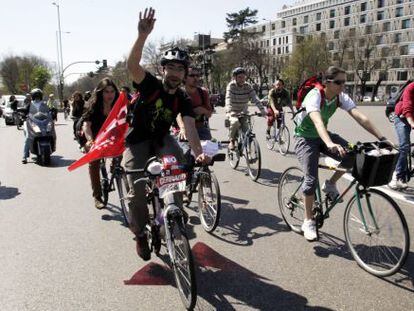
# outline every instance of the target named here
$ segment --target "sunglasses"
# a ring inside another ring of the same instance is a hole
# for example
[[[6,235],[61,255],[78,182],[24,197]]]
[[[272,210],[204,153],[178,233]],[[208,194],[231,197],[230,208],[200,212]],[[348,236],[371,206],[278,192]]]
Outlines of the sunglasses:
[[[326,81],[331,82],[337,85],[344,85],[346,81],[347,80],[328,80]]]

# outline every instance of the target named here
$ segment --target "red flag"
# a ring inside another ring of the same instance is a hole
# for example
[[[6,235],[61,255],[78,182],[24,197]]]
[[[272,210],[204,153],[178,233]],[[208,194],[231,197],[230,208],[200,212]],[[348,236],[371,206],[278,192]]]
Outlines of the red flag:
[[[97,135],[94,143],[89,152],[68,167],[68,170],[71,171],[83,165],[102,158],[109,157],[116,157],[121,155],[125,149],[125,138],[128,127],[128,122],[127,124],[126,119],[128,100],[126,94],[120,92],[120,95]]]

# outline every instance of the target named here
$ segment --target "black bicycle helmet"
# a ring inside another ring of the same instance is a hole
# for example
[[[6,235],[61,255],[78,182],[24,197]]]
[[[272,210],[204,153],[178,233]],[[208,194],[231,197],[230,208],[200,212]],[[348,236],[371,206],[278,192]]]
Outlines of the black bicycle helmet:
[[[232,74],[234,76],[241,74],[246,74],[246,70],[242,67],[235,67],[237,68],[233,69]]]
[[[190,63],[190,59],[188,53],[178,47],[174,47],[167,50],[162,57],[160,62],[161,66],[165,66],[167,63],[172,62],[176,62],[182,64],[186,67],[187,69]]]
[[[43,93],[41,89],[37,88],[31,90],[30,94],[32,98],[32,100],[42,100],[43,98]]]

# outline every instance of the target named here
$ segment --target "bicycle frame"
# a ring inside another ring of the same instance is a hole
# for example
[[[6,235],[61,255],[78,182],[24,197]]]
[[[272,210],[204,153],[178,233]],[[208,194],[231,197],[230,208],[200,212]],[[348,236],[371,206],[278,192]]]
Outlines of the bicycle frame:
[[[367,203],[368,211],[375,226],[375,231],[379,230],[375,217],[373,213],[369,196],[366,192],[366,188],[360,184],[355,178],[349,185],[333,202],[329,202],[326,196],[323,201],[318,179],[317,184],[315,194],[315,202],[316,206],[320,208],[321,212],[322,220],[329,218],[329,214],[334,207],[338,204],[355,184],[355,195],[357,203],[358,208],[364,228],[365,232],[368,233],[370,232],[367,224],[365,216],[363,210],[361,200],[362,195],[365,196]],[[339,168],[322,165],[318,165],[319,168],[336,171],[346,171],[346,170]],[[294,192],[291,197],[292,199],[300,189],[303,183],[303,177],[302,180],[298,187]],[[325,207],[323,207],[323,203],[325,203]]]
[[[252,130],[253,128],[250,115],[246,115],[239,117],[239,121],[242,118],[247,118],[247,123],[248,127],[246,131],[243,131],[242,127],[241,126],[238,132],[238,150],[241,157],[243,155],[243,151],[247,145],[248,143],[248,139],[251,138],[255,137],[255,135]]]

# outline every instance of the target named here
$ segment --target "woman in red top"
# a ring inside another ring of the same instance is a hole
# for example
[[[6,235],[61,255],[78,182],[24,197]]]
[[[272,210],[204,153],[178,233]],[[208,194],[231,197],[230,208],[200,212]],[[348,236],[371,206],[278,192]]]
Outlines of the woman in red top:
[[[410,137],[411,129],[414,129],[414,82],[411,82],[405,89],[400,100],[396,105],[395,110],[396,117],[395,118],[394,125],[398,138],[400,149],[400,154],[396,165],[395,176],[389,184],[390,188],[398,190],[407,188],[407,174],[409,173],[407,170],[407,156],[410,151]]]

